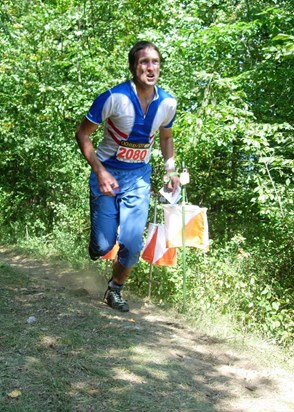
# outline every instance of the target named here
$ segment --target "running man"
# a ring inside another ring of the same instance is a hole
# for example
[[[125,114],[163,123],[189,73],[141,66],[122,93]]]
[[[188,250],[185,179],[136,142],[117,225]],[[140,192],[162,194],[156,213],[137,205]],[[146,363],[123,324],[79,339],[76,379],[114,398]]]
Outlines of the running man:
[[[160,54],[158,49],[152,42],[140,41],[133,46],[129,52],[129,67],[133,78],[106,91],[97,97],[76,132],[76,139],[83,155],[92,168],[90,178],[90,198],[91,230],[89,246],[89,252],[91,259],[95,260],[109,252],[117,241],[119,249],[113,264],[112,277],[108,283],[105,299],[109,306],[122,312],[129,311],[128,303],[121,297],[121,291],[134,266],[138,262],[143,245],[143,233],[147,220],[150,196],[150,183],[151,167],[149,162],[156,133],[159,129],[160,148],[163,156],[165,169],[175,191],[179,185],[179,177],[175,170],[174,151],[172,128],[176,112],[176,101],[172,96],[156,85],[160,72]],[[104,122],[104,136],[96,152],[90,137],[102,122]]]

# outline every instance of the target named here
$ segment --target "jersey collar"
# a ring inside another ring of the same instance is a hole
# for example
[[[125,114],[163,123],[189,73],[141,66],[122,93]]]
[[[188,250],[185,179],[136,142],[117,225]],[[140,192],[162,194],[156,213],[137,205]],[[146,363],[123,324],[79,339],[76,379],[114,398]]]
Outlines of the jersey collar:
[[[153,96],[152,102],[158,99],[159,98],[157,85],[154,86],[155,90],[154,97]],[[138,96],[136,86],[133,80],[130,80],[130,83],[136,95]]]

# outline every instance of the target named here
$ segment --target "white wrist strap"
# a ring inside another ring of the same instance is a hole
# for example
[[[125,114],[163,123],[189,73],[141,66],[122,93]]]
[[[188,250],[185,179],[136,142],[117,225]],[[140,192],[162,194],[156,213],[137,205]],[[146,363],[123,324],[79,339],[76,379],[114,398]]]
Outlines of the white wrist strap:
[[[175,163],[173,158],[170,158],[166,160],[164,166],[166,171],[167,170],[174,171],[175,169]]]

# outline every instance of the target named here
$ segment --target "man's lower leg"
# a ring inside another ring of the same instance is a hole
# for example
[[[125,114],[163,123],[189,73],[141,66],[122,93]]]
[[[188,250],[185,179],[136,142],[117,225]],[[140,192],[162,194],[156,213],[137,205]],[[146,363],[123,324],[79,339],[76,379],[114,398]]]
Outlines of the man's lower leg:
[[[113,265],[112,280],[113,280],[118,284],[123,285],[129,276],[133,268],[133,266],[129,268],[127,268],[120,263],[117,258],[114,261]]]

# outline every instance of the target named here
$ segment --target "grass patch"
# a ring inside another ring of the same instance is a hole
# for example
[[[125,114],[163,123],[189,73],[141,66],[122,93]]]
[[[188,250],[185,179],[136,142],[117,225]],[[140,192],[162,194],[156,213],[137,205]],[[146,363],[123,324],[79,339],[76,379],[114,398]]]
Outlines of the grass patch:
[[[85,267],[74,270],[66,265],[51,263],[43,259],[38,260],[7,250],[2,252],[1,259],[8,264],[0,264],[0,311],[2,332],[0,338],[0,410],[20,412],[83,411],[169,412],[173,410],[179,412],[216,412],[232,409],[232,401],[236,410],[242,410],[242,399],[248,395],[248,389],[244,388],[244,374],[254,376],[254,385],[249,386],[252,391],[251,402],[268,402],[272,406],[273,400],[279,404],[279,411],[284,403],[291,402],[292,389],[286,395],[278,388],[284,388],[284,382],[292,382],[293,377],[290,373],[292,361],[275,347],[254,342],[245,335],[239,336],[234,327],[225,317],[211,319],[204,311],[196,317],[180,314],[174,309],[155,306],[129,294],[131,313],[119,314],[101,302],[106,282],[106,275],[101,269],[107,269],[104,264],[90,271]],[[289,367],[289,372],[282,368],[285,361]],[[37,322],[27,322],[33,316]],[[263,410],[268,410],[266,404],[262,404]],[[275,399],[268,400],[274,392]],[[269,365],[272,371],[270,379]],[[277,370],[280,375],[277,382]]]
[[[0,341],[0,381],[1,385],[0,400],[0,409],[7,412],[70,411],[158,411],[159,403],[161,411],[180,410],[193,410],[194,405],[199,405],[203,411],[213,411],[211,404],[201,392],[192,390],[189,376],[186,372],[179,376],[179,361],[167,362],[154,360],[153,346],[157,339],[156,335],[145,329],[138,328],[130,315],[122,317],[88,294],[78,290],[75,293],[51,282],[48,278],[20,272],[2,263],[0,269],[1,288],[0,293],[0,306],[2,329]],[[37,319],[35,323],[28,323],[28,319],[33,316]],[[183,397],[183,386],[188,387]]]

